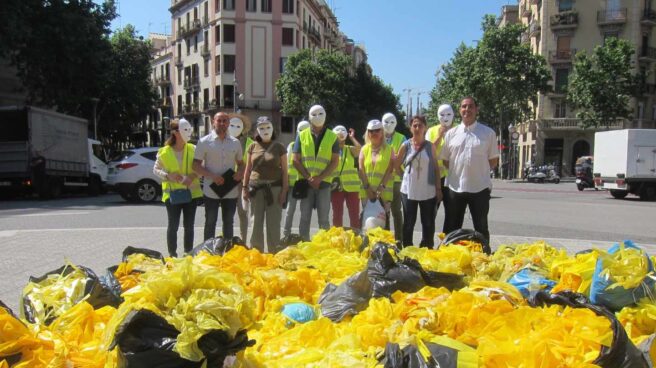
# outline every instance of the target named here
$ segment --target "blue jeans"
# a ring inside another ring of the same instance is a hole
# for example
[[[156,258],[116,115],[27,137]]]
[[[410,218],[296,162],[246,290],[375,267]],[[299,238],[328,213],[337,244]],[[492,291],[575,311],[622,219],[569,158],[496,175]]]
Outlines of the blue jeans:
[[[420,209],[420,216],[422,227],[422,238],[419,244],[422,247],[433,247],[435,235],[435,222],[437,207],[437,202],[436,197],[427,200],[419,201],[409,199],[406,194],[401,193],[401,197],[403,205],[404,218],[403,231],[403,246],[409,246],[413,245],[413,233],[417,215],[417,210]]]
[[[215,199],[204,196],[205,210],[204,241],[215,237],[217,218],[218,220],[218,208],[221,207],[223,237],[227,240],[231,240],[233,237],[233,227],[235,212],[236,212],[237,198],[225,199]]]
[[[306,198],[300,200],[300,205],[301,217],[299,227],[299,234],[304,241],[310,241],[310,226],[313,208],[317,209],[318,222],[321,229],[329,229],[330,227],[329,217],[331,202],[331,191],[330,186],[325,186],[327,187],[317,189],[309,188]]]
[[[171,204],[168,199],[165,203],[168,219],[167,232],[167,247],[170,256],[177,257],[177,234],[180,222],[180,218],[183,214],[184,240],[184,252],[186,253],[191,252],[193,247],[195,214],[197,206],[196,200],[183,204]]]

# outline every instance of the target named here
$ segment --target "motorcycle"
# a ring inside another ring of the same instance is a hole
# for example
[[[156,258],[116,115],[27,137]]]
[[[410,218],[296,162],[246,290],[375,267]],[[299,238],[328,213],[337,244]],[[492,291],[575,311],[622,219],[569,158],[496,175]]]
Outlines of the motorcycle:
[[[592,157],[588,156],[584,156],[577,159],[575,166],[576,181],[577,190],[582,191],[586,188],[595,188],[595,190],[599,190],[595,186],[592,173]]]
[[[525,177],[528,182],[541,183],[549,182],[557,184],[560,182],[560,177],[557,173],[556,168],[552,163],[551,165],[533,166],[529,167],[526,172]]]

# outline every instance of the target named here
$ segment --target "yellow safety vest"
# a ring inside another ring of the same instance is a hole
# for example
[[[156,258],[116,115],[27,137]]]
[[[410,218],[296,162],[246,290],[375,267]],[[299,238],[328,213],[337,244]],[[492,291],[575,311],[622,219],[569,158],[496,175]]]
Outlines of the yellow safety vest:
[[[439,130],[440,124],[438,124],[428,129],[428,139],[432,144],[436,140],[439,134]],[[442,178],[448,176],[448,169],[444,165],[443,160],[436,160],[440,168],[440,175]],[[444,138],[441,138],[436,147],[436,151],[437,157],[439,157],[444,144]],[[457,123],[451,126],[456,128]]]
[[[401,146],[406,139],[406,137],[402,134],[398,132],[395,132],[392,137],[391,145],[394,150],[395,155],[396,153],[397,155],[399,151]],[[394,175],[394,182],[400,182],[402,181],[402,177],[395,172]]]
[[[335,174],[339,176],[344,192],[357,192],[360,190],[361,184],[355,165],[355,161],[351,151],[351,146],[345,145],[342,150],[339,164]]]
[[[159,149],[158,156],[167,173],[176,173],[187,176],[194,173],[192,166],[195,149],[193,144],[187,143],[184,148],[183,153],[183,167],[181,168],[174,151],[173,147],[167,145]],[[187,187],[180,183],[163,180],[162,183],[162,201],[165,202],[170,196],[170,191],[177,189],[187,189]],[[198,176],[196,177],[189,188],[191,190],[192,198],[199,198],[203,196],[203,194]]]
[[[243,151],[243,161],[246,165],[247,160],[248,152],[249,147],[255,142],[249,137],[247,137]]]
[[[291,142],[288,146],[287,152],[288,158],[288,178],[289,186],[292,187],[298,179],[299,174],[293,163],[293,154],[292,150],[293,148],[294,142]]]
[[[372,188],[377,188],[380,184],[391,162],[392,147],[389,145],[384,145],[374,166],[372,158],[372,148],[371,144],[366,144],[362,149],[362,153],[364,156],[364,172],[368,180],[369,186]],[[385,186],[381,196],[384,201],[392,201],[393,195],[393,179],[390,178],[384,185]],[[366,191],[361,187],[360,194],[360,198],[363,199],[367,198]]]
[[[311,129],[306,129],[300,133],[299,137],[301,145],[301,159],[303,166],[307,169],[311,176],[315,177],[321,174],[331,162],[332,156],[332,148],[338,138],[332,130],[327,129],[324,134],[320,144],[318,153],[315,157],[315,147]],[[331,184],[333,177],[333,173],[330,174],[322,180]]]

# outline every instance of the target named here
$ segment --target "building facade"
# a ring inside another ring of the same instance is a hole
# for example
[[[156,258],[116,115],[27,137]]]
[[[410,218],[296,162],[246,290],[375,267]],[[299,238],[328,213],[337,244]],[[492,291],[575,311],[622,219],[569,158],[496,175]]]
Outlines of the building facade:
[[[527,164],[544,164],[555,163],[564,175],[573,175],[575,161],[578,157],[592,154],[594,145],[594,133],[601,129],[654,128],[656,117],[655,73],[656,53],[653,28],[656,23],[656,11],[652,10],[652,0],[604,0],[600,1],[580,0],[520,0],[518,8],[519,21],[528,27],[521,39],[530,45],[534,52],[544,56],[552,72],[553,80],[553,92],[539,95],[533,118],[518,125],[517,129],[518,137],[513,151],[515,166],[513,172],[519,174]],[[633,118],[620,120],[608,127],[593,129],[582,129],[575,110],[567,105],[565,91],[575,55],[579,50],[591,54],[596,46],[602,45],[607,37],[616,37],[628,40],[637,48],[633,64],[636,72],[645,72],[649,76],[644,82],[646,86],[644,95],[632,99]]]
[[[165,137],[168,118],[183,116],[193,124],[195,138],[208,133],[211,129],[211,118],[218,111],[232,112],[239,111],[254,120],[259,116],[265,115],[271,117],[277,131],[284,141],[292,139],[297,117],[284,116],[280,111],[280,104],[275,95],[275,83],[283,71],[288,55],[302,49],[326,49],[346,52],[356,60],[366,60],[366,55],[339,31],[337,19],[324,0],[172,0],[170,9],[172,26],[172,36],[151,35],[155,51],[153,55],[153,78],[160,97],[160,104],[149,118],[149,127],[160,133],[160,139]]]

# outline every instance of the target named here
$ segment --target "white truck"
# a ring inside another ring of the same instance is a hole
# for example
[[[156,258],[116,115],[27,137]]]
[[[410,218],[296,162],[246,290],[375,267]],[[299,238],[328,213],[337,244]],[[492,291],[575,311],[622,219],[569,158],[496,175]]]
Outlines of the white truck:
[[[594,154],[594,181],[596,189],[608,189],[613,197],[619,199],[626,197],[629,193],[637,195],[643,200],[656,201],[656,129],[625,129],[611,131],[599,132],[595,133]]]
[[[100,142],[88,138],[88,120],[30,106],[8,106],[0,108],[0,173],[0,194],[11,194],[36,192],[42,199],[56,198],[65,189],[84,189],[91,195],[98,195],[103,189],[107,179],[107,168],[104,150]]]

